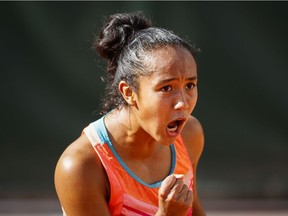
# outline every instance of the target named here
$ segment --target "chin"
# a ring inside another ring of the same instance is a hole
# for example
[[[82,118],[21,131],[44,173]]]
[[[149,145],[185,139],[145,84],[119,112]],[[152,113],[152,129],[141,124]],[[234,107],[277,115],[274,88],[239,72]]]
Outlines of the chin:
[[[161,142],[161,146],[162,145],[168,146],[175,143],[176,139],[176,137],[170,138],[165,137],[165,138],[160,139],[159,142],[160,144]]]

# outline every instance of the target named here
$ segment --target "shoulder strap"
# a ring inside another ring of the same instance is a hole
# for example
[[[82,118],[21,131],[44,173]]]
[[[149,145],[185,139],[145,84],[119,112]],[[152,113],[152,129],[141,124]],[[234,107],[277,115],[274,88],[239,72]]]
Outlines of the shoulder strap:
[[[110,194],[109,207],[111,212],[116,213],[113,215],[120,215],[123,203],[123,190],[114,172],[114,169],[111,163],[114,159],[110,156],[108,152],[109,147],[107,145],[104,140],[100,140],[102,139],[98,136],[102,136],[103,130],[101,133],[101,128],[98,127],[101,122],[97,121],[88,125],[83,131],[83,132],[87,137],[98,156],[107,174],[110,184]]]
[[[94,128],[92,124],[92,123],[88,125],[83,131],[83,132],[87,137],[88,139],[91,143],[94,148],[96,145],[97,144],[103,143],[101,142],[96,130]]]

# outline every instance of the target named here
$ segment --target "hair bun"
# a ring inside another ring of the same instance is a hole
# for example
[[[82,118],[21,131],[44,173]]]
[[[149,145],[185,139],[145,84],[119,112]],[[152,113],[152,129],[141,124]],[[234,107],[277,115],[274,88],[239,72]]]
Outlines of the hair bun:
[[[129,13],[120,14],[116,14],[109,16],[107,21],[104,25],[99,35],[96,42],[95,47],[98,53],[104,58],[111,60],[120,55],[121,51],[127,42],[137,31],[151,27],[151,22],[147,19],[139,12],[135,13],[127,14]]]

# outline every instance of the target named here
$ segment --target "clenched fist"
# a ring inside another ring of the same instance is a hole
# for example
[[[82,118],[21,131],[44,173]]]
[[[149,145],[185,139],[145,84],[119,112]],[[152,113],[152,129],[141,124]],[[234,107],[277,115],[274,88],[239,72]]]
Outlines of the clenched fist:
[[[178,175],[174,174],[167,176],[162,183],[158,193],[159,203],[159,208],[156,214],[156,216],[186,216],[192,206],[193,198],[193,193],[183,181],[183,179],[182,181],[183,175]]]

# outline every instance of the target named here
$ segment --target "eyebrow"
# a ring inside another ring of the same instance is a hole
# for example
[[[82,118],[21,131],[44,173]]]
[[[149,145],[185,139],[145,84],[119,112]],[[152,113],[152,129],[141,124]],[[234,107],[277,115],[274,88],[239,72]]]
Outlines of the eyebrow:
[[[159,81],[159,84],[162,84],[170,82],[179,79],[177,78],[170,78],[166,79],[163,79]],[[184,80],[187,81],[187,80],[190,81],[194,81],[198,79],[198,77],[196,76],[192,76],[194,77],[190,77]]]

